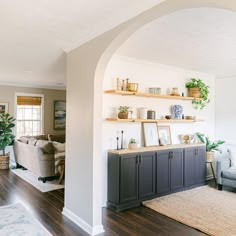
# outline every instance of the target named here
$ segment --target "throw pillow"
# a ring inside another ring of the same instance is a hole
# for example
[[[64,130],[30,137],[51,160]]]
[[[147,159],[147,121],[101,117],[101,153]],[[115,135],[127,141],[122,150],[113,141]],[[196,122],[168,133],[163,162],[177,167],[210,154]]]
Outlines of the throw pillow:
[[[60,153],[65,152],[65,143],[53,142],[53,148],[54,146],[55,153]]]
[[[65,143],[65,135],[56,135],[48,134],[48,140],[51,141],[55,141],[61,143]]]
[[[30,145],[36,146],[35,145],[37,141],[37,139],[31,138],[30,138],[28,142],[29,146]]]
[[[29,140],[29,138],[23,136],[19,138],[18,141],[23,143],[28,144]]]
[[[54,150],[52,142],[47,141],[43,140],[39,140],[36,142],[36,146],[41,148],[43,152],[43,153],[48,154],[53,154],[54,152]]]
[[[231,163],[231,167],[236,167],[236,146],[233,146],[233,145],[229,147],[228,150],[230,155]]]

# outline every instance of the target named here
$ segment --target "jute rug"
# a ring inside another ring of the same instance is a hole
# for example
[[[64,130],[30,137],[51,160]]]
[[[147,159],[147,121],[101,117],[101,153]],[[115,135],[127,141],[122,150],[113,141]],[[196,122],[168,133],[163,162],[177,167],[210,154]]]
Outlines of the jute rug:
[[[48,181],[46,183],[42,183],[44,182],[38,180],[38,176],[34,175],[31,171],[27,170],[17,169],[11,169],[11,171],[20,177],[42,192],[47,192],[52,191],[58,189],[64,188],[64,185],[60,185],[56,182],[58,182],[58,180]]]
[[[0,235],[3,236],[51,236],[51,235],[45,227],[34,217],[19,203],[0,207]]]
[[[206,186],[200,187],[194,189],[173,194],[162,197],[157,198],[152,200],[143,202],[143,205],[184,224],[197,229],[209,235],[216,236],[236,236],[236,193],[221,191]]]

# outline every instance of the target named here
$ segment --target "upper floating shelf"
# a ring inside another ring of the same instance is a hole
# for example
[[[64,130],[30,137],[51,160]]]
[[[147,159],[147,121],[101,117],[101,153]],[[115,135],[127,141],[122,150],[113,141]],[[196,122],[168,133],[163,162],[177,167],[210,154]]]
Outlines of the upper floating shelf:
[[[120,122],[151,122],[168,123],[187,123],[198,122],[202,122],[205,120],[201,119],[195,119],[197,120],[189,119],[154,119],[156,120],[150,119],[127,119],[111,118],[106,118],[107,121]]]
[[[202,98],[198,98],[183,96],[179,96],[165,95],[157,94],[153,94],[138,92],[123,91],[119,90],[106,90],[105,93],[108,94],[125,95],[129,95],[143,97],[158,98],[171,99],[188,100],[194,100],[192,99],[202,100]]]

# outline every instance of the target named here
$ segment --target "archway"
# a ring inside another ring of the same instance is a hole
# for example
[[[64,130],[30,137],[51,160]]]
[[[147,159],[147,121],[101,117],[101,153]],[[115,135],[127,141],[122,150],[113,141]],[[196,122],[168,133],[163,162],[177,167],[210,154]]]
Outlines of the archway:
[[[113,54],[120,45],[136,31],[144,25],[152,21],[170,13],[187,8],[206,7],[221,8],[236,11],[236,3],[229,0],[222,2],[217,2],[210,0],[202,0],[198,1],[192,0],[175,0],[177,1],[166,0],[160,4],[94,39],[68,53],[67,64],[67,100],[68,104],[67,137],[66,182],[65,203],[64,214],[66,215],[91,234],[100,233],[103,229],[101,222],[101,162],[100,158],[101,154],[101,144],[102,102],[102,83],[106,66]]]

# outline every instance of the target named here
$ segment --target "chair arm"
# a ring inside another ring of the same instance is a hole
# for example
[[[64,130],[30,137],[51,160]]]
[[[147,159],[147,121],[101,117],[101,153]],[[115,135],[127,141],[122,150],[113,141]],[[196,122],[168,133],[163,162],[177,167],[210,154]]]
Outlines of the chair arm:
[[[228,158],[221,158],[223,159],[218,159],[216,163],[216,168],[217,182],[218,184],[222,184],[222,171],[226,170],[226,169],[230,168],[230,159]]]

